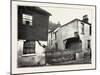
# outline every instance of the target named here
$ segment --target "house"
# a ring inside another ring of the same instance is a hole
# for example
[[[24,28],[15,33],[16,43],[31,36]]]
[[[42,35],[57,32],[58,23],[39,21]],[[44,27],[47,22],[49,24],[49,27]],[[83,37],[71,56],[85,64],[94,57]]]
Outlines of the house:
[[[27,40],[38,40],[47,41],[48,29],[49,17],[51,14],[44,10],[39,7],[31,6],[18,6],[18,39]]]
[[[33,6],[18,6],[18,66],[21,67],[26,66],[26,67],[30,66],[39,65],[44,65],[45,63],[45,53],[44,55],[45,50],[45,46],[47,46],[48,33],[48,29],[49,17],[51,14],[43,9],[39,7]]]
[[[49,49],[53,49],[54,48],[55,50],[55,44],[56,36],[55,31],[58,30],[61,25],[59,21],[58,23],[54,25],[52,23],[53,26],[49,28],[48,33],[48,47]]]
[[[53,49],[68,51],[71,51],[75,53],[76,54],[76,58],[80,58],[82,54],[83,55],[86,53],[91,51],[91,25],[88,21],[88,17],[89,16],[85,15],[83,16],[83,20],[77,19],[75,19],[69,22],[54,30],[51,34],[51,35],[55,34],[56,35],[50,38],[50,37],[49,35],[48,42],[49,43],[52,45],[51,49],[53,46]],[[55,42],[51,44],[51,42],[49,40],[52,40],[54,38],[53,42]]]

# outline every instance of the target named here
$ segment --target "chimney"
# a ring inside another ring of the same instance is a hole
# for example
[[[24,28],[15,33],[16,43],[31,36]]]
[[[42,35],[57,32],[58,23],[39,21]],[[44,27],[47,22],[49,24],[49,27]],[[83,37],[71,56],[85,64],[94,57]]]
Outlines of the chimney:
[[[58,21],[57,26],[60,27],[61,26],[60,21]]]
[[[85,15],[84,14],[83,19],[82,21],[86,23],[88,23],[88,19],[89,21],[88,16],[89,15]]]

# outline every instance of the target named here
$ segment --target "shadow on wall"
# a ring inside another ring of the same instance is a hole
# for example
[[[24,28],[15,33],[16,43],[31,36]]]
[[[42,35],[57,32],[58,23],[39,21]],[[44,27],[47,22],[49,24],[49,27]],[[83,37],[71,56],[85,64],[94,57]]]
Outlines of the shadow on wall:
[[[67,39],[65,45],[65,49],[76,50],[80,50],[78,49],[82,50],[82,43],[79,37],[74,37]]]
[[[37,66],[41,66],[45,65],[45,56],[33,55],[29,55],[31,56],[18,56],[18,67],[30,67]]]

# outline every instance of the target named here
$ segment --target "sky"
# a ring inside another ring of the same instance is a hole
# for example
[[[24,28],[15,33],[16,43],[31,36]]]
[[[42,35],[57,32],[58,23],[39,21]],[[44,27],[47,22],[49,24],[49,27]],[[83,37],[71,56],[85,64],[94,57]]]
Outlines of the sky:
[[[51,17],[50,15],[49,21],[51,21],[55,23],[61,22],[60,23],[62,24],[60,25],[63,25],[67,23],[76,18],[83,20],[82,19],[82,17],[87,14],[89,18],[89,22],[91,23],[92,15],[91,17],[92,13],[91,10],[88,8],[84,8],[70,7],[59,7],[61,6],[57,7],[52,7],[48,6],[50,7],[40,7],[43,9],[47,11],[53,15]]]

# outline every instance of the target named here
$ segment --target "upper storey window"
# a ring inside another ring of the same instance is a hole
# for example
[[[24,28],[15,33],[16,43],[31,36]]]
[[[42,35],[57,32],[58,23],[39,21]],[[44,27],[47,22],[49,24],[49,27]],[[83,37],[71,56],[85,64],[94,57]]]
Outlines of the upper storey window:
[[[80,23],[82,24],[82,30],[81,34],[84,34],[84,23]]]
[[[90,36],[91,35],[92,29],[90,24],[89,31]]]
[[[32,18],[34,18],[30,15],[26,14],[22,14],[22,23],[28,25],[32,26]]]

